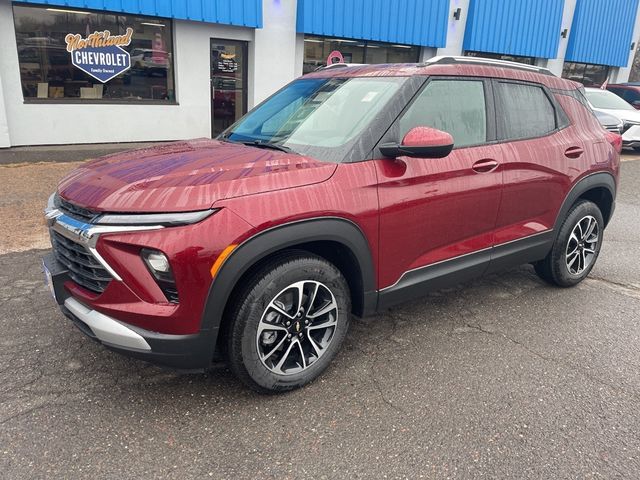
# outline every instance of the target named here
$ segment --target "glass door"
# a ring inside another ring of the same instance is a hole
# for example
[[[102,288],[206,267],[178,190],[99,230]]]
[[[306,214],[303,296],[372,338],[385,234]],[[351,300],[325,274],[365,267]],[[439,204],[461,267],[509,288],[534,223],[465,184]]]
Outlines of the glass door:
[[[216,136],[242,116],[247,110],[247,53],[248,47],[247,42],[222,39],[211,39],[210,47],[211,55],[211,94],[212,136]]]

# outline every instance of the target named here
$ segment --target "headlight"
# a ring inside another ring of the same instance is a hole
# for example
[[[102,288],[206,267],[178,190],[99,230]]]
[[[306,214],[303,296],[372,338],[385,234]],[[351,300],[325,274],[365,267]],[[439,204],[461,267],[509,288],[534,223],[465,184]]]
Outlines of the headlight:
[[[94,223],[101,225],[119,225],[128,226],[132,225],[139,226],[151,225],[174,226],[191,224],[199,222],[210,216],[220,209],[209,209],[200,211],[168,213],[138,214],[108,213],[99,216]]]

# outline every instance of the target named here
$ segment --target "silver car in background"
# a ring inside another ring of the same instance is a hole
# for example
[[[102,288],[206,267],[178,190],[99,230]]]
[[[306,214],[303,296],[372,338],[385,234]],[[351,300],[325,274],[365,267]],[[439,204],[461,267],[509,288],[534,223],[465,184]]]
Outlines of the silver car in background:
[[[594,112],[612,115],[618,118],[622,121],[622,127],[621,131],[624,148],[632,148],[637,151],[640,151],[640,110],[637,110],[630,104],[610,91],[597,88],[585,88],[585,95]]]
[[[624,122],[619,118],[615,116],[598,110],[594,110],[594,113],[602,126],[607,130],[616,133],[621,134],[624,127]]]

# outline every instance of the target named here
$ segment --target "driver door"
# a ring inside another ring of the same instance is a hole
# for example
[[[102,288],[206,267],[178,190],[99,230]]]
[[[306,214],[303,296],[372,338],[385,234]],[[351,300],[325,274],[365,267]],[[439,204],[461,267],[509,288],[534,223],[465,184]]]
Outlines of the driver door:
[[[430,288],[441,286],[438,281],[446,278],[455,282],[483,273],[488,265],[502,188],[501,147],[495,144],[495,118],[491,83],[486,79],[471,77],[431,77],[379,143],[399,142],[410,129],[417,126],[433,127],[450,133],[454,139],[454,150],[445,158],[411,158],[404,156],[394,159],[384,158],[376,148],[374,164],[377,168],[380,215],[379,275],[380,300],[382,305],[391,304]]]

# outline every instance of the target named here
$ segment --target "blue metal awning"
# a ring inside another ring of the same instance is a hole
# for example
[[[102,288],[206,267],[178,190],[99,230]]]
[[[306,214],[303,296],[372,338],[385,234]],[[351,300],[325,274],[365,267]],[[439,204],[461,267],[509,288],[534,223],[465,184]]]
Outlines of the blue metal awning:
[[[599,64],[613,66],[627,66],[632,40],[633,31],[638,9],[638,0],[577,0],[565,59],[572,62]]]
[[[262,27],[262,0],[257,0],[20,0],[26,3],[46,5],[60,7],[100,10],[137,15],[153,16],[196,21],[251,27],[258,28]]]
[[[516,1],[494,0],[471,0],[468,15],[463,46],[464,50],[496,53],[501,54],[546,58],[556,58],[560,35],[564,0],[520,0]]]
[[[298,0],[297,21],[297,31],[301,33],[335,37],[434,47],[444,47],[446,42],[449,7],[449,0]]]

